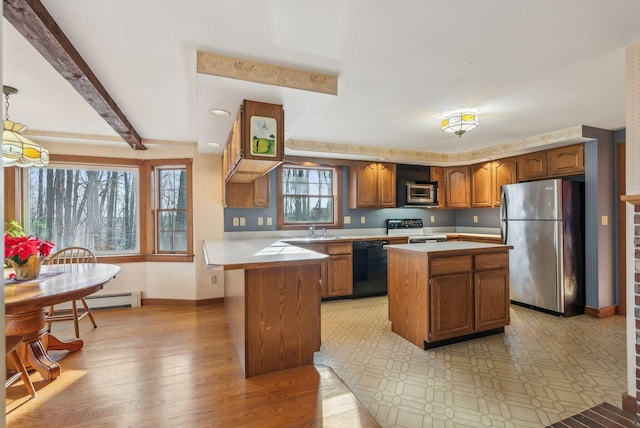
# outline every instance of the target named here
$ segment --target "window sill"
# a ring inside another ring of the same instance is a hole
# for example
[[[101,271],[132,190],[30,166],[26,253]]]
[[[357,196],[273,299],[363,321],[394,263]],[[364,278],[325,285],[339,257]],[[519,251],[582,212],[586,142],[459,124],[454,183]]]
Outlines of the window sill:
[[[179,254],[181,255],[161,254],[134,254],[130,255],[120,255],[98,256],[97,258],[99,263],[126,263],[149,262],[172,262],[189,263],[193,262],[194,255]]]

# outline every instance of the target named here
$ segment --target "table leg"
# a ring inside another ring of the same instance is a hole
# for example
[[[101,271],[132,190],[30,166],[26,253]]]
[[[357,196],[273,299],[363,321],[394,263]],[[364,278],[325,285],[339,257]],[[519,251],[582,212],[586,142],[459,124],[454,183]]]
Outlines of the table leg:
[[[70,352],[80,351],[83,347],[83,339],[75,338],[70,340],[64,341],[58,338],[51,334],[47,334],[47,350],[66,350]]]

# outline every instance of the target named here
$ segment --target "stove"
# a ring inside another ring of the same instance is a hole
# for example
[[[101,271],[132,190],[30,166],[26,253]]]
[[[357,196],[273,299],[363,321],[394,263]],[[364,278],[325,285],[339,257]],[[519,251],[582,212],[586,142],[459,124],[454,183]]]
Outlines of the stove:
[[[387,235],[392,236],[409,236],[409,243],[418,243],[445,242],[448,237],[444,234],[425,234],[423,231],[423,223],[422,219],[388,219],[386,222]]]

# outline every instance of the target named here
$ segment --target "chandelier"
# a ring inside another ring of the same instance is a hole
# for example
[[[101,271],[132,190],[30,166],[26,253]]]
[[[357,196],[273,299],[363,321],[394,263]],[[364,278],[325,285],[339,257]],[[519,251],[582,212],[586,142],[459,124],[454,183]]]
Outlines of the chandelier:
[[[32,166],[41,167],[48,165],[49,161],[49,151],[21,134],[27,129],[27,126],[20,123],[9,120],[9,96],[18,93],[18,90],[9,86],[3,86],[3,92],[5,96],[5,117],[3,123],[3,141],[2,139],[3,165],[7,167],[11,166],[26,167]]]
[[[447,133],[452,133],[457,135],[460,137],[467,131],[474,129],[478,126],[478,114],[474,112],[464,112],[462,113],[454,113],[442,120],[442,130]]]

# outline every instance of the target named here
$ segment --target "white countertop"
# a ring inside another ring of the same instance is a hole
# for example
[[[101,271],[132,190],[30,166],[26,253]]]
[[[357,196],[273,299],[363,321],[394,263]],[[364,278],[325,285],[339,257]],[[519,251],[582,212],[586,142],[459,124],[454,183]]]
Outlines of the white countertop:
[[[246,269],[259,266],[265,263],[278,263],[301,262],[325,259],[330,256],[287,244],[273,238],[267,239],[227,240],[207,241],[203,242],[204,255],[207,268],[228,270],[237,269]]]
[[[512,248],[511,246],[500,244],[480,243],[464,241],[451,241],[449,242],[422,243],[387,245],[384,246],[385,249],[397,249],[414,252],[424,253],[428,253],[448,251],[473,250],[492,248]]]

